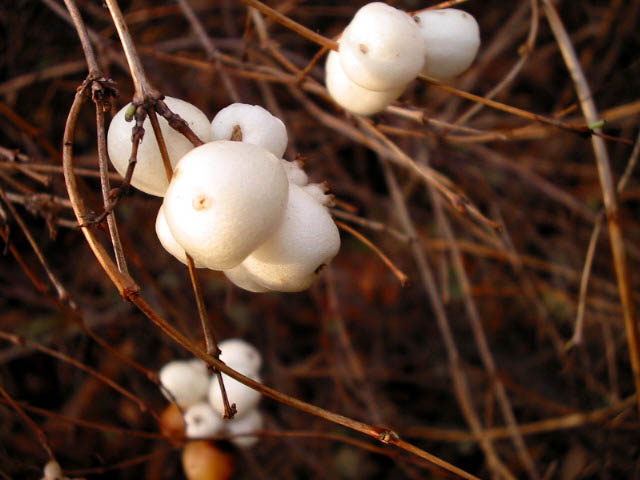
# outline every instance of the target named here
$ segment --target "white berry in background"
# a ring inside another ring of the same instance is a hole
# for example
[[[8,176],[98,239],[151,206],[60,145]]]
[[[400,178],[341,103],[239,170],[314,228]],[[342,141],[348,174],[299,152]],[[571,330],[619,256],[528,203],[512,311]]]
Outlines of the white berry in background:
[[[211,406],[208,402],[202,402],[191,406],[186,411],[184,415],[184,421],[186,426],[185,433],[187,438],[204,438],[214,436],[223,430],[224,426],[224,420]]]
[[[353,82],[343,71],[338,52],[331,50],[328,55],[325,68],[325,83],[328,91],[334,101],[343,108],[349,112],[361,115],[371,115],[380,112],[388,105],[400,96],[404,90],[404,85],[389,90],[379,91],[368,90]]]
[[[156,233],[161,244],[165,250],[181,262],[186,265],[187,263],[186,255],[184,250],[178,243],[169,229],[164,213],[162,205],[158,212],[155,225]],[[198,268],[202,268],[204,266],[194,261],[194,265]]]
[[[159,376],[162,386],[172,394],[173,399],[163,390],[163,394],[170,400],[174,400],[180,407],[187,408],[206,399],[209,386],[209,382],[210,378],[206,368],[202,368],[188,361],[183,361],[180,360],[167,363],[159,372]]]
[[[262,365],[262,358],[260,352],[251,344],[239,338],[233,338],[222,341],[218,345],[221,351],[220,360],[233,369],[245,375],[254,375],[258,373]]]
[[[289,184],[289,200],[284,219],[277,231],[244,261],[243,265],[258,283],[272,290],[288,292],[294,292],[307,289],[338,252],[340,245],[340,237],[337,228],[326,207],[320,204],[300,187],[294,184]]]
[[[240,448],[249,448],[258,442],[259,437],[255,436],[249,436],[244,434],[262,430],[263,426],[263,418],[261,413],[256,409],[241,418],[233,419],[226,424],[226,428],[230,434],[235,435],[229,440],[235,445]]]
[[[230,404],[235,404],[237,409],[236,418],[240,418],[244,416],[254,409],[259,402],[261,397],[260,393],[241,383],[225,374],[222,374],[224,384],[228,399]],[[224,416],[224,405],[217,376],[213,376],[210,383],[209,394],[209,403],[220,416]],[[260,377],[257,375],[246,375],[254,380],[260,382]]]
[[[253,277],[242,264],[240,264],[233,268],[222,271],[229,281],[238,287],[253,293],[262,293],[270,291],[269,289],[257,283]]]
[[[144,192],[152,195],[163,196],[168,185],[165,169],[160,152],[149,118],[145,118],[143,125],[145,132],[143,139],[138,148],[137,161],[131,181],[131,185]],[[125,175],[128,167],[132,146],[131,138],[134,121],[129,122],[125,121],[125,113],[131,104],[128,104],[115,115],[110,123],[107,138],[107,144],[109,157],[114,167],[121,176]],[[193,131],[204,143],[211,140],[210,124],[205,114],[192,104],[173,97],[165,97],[164,101],[171,111],[185,120]],[[162,117],[158,115],[159,123],[168,151],[170,162],[174,167],[180,158],[193,148],[193,144],[179,132],[170,127],[167,121]]]
[[[278,158],[282,157],[286,149],[288,138],[286,128],[283,122],[261,106],[238,103],[234,103],[220,110],[211,122],[212,140],[236,140],[260,146],[274,154]]]
[[[422,74],[436,79],[448,79],[456,76],[468,69],[474,60],[480,45],[480,36],[479,27],[474,17],[465,11],[452,9],[444,9],[426,10],[418,13],[414,17],[418,25],[425,44],[425,60]]]
[[[60,466],[56,460],[51,460],[44,465],[43,474],[44,475],[43,480],[55,480],[63,478],[62,471]]]
[[[341,36],[339,52],[341,66],[345,73],[351,80],[365,89],[383,91],[403,87],[415,78],[422,69],[424,61],[424,44],[417,24],[407,13],[381,2],[374,2],[363,6],[356,14]]]
[[[296,160],[292,161],[289,161],[282,159],[282,164],[285,171],[287,175],[289,182],[302,186],[308,184],[308,177],[306,173],[302,167],[302,162]]]
[[[170,185],[166,192],[163,205],[166,221],[174,238],[194,260],[210,269],[223,270],[235,267],[277,229],[283,217],[288,195],[288,181],[280,159],[261,147],[247,143],[231,141],[215,141],[195,148],[185,155],[177,165]]]

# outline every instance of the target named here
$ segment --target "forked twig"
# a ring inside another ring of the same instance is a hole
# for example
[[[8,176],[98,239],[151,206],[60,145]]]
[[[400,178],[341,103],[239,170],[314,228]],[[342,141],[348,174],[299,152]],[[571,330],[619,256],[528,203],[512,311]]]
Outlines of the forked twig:
[[[638,408],[640,408],[640,339],[637,320],[635,303],[632,297],[632,289],[622,230],[619,218],[619,210],[616,191],[613,179],[606,145],[601,137],[593,135],[591,139],[603,196],[615,269],[623,311],[629,354],[637,397]],[[554,6],[549,0],[541,0],[548,21],[559,47],[566,65],[573,80],[583,113],[587,124],[593,124],[599,121],[598,113],[587,81],[570,39]]]

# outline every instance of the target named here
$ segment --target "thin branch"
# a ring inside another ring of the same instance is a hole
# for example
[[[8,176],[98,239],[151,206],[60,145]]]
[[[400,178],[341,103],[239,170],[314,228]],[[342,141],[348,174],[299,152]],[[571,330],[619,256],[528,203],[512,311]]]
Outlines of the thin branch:
[[[629,354],[637,396],[638,408],[640,408],[640,338],[638,327],[635,304],[632,297],[632,289],[622,230],[619,217],[619,208],[606,145],[601,137],[593,135],[591,140],[599,175],[608,225],[610,241],[614,259],[614,263],[623,311]],[[550,0],[542,0],[546,16],[559,47],[566,65],[572,77],[585,119],[588,125],[597,123],[600,119],[586,78],[578,60],[575,50],[560,18]]]

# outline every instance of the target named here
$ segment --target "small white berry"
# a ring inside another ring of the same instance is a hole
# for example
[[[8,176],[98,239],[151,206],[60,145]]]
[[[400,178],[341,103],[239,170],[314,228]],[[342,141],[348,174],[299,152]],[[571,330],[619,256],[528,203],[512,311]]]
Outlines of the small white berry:
[[[225,374],[222,374],[224,384],[228,399],[230,404],[235,404],[237,411],[236,416],[239,418],[244,416],[254,409],[259,402],[261,397],[260,393],[241,383]],[[211,380],[209,391],[209,402],[213,408],[220,416],[224,416],[224,405],[217,376],[213,376]],[[246,375],[254,380],[260,382],[260,377],[257,375]]]
[[[340,62],[340,58],[338,52],[330,51],[328,55],[325,67],[325,81],[327,89],[333,100],[344,109],[350,112],[361,115],[370,115],[380,112],[388,105],[400,96],[404,90],[404,85],[389,90],[379,91],[368,90],[353,82],[345,73]]]
[[[302,186],[308,184],[308,177],[306,173],[303,169],[301,162],[296,160],[292,161],[289,161],[282,159],[282,164],[285,171],[287,175],[289,182]]]
[[[240,288],[255,293],[261,293],[268,292],[269,289],[257,283],[253,277],[241,263],[232,269],[223,270],[224,275],[235,285]]]
[[[224,422],[222,418],[211,406],[208,402],[200,402],[189,407],[184,414],[184,421],[186,426],[185,433],[187,438],[203,438],[210,437],[217,434],[223,430],[224,426]]]
[[[327,209],[297,185],[289,184],[289,199],[284,219],[276,232],[248,257],[242,264],[258,283],[272,290],[294,292],[307,289],[338,252],[340,245],[340,237],[336,226]]]
[[[186,408],[200,402],[206,398],[209,386],[209,375],[206,369],[196,365],[188,361],[182,361],[178,360],[167,363],[159,372],[159,377],[161,382],[165,389],[169,391],[179,406]],[[171,397],[163,390],[164,395],[171,400]]]
[[[288,193],[288,181],[280,159],[261,147],[246,143],[230,141],[215,141],[195,148],[183,157],[177,165],[170,185],[166,192],[163,207],[167,223],[174,238],[194,260],[210,269],[223,270],[235,267],[277,229],[284,214]]]
[[[424,61],[424,44],[417,24],[407,13],[381,2],[374,2],[361,7],[344,31],[340,40],[339,54],[342,67],[346,75],[354,82],[362,87],[370,90],[383,91],[403,87],[415,78],[422,69]]]
[[[222,341],[218,345],[221,351],[220,360],[233,369],[245,375],[257,375],[262,365],[262,358],[260,353],[254,346],[240,338],[233,338]]]
[[[163,207],[161,206],[158,212],[155,225],[156,233],[161,244],[165,250],[181,262],[186,265],[187,263],[186,255],[184,250],[178,243],[169,229],[164,213]],[[204,266],[199,263],[194,261],[194,265],[198,268],[202,268]]]
[[[288,140],[286,128],[283,122],[261,106],[238,103],[234,103],[220,110],[211,122],[212,140],[236,140],[260,146],[274,154],[277,158],[281,158],[285,152]]]
[[[263,418],[259,410],[255,409],[250,412],[242,418],[233,419],[226,424],[226,428],[230,434],[235,435],[231,438],[231,442],[239,448],[249,448],[258,442],[259,437],[246,435],[247,433],[251,433],[263,429]]]
[[[44,479],[49,480],[53,480],[62,479],[63,477],[61,468],[58,462],[54,460],[50,460],[44,467],[43,471]]]
[[[427,10],[417,13],[414,18],[418,25],[425,44],[425,60],[422,74],[440,80],[452,78],[464,72],[473,63],[480,45],[480,36],[479,27],[474,17],[470,14],[460,9],[445,9]]]
[[[163,196],[168,185],[165,169],[160,152],[149,118],[145,118],[143,125],[145,132],[143,139],[139,146],[137,154],[137,161],[131,181],[132,186],[149,194],[159,196]],[[131,104],[128,104],[115,115],[110,124],[107,136],[107,143],[109,158],[120,175],[124,176],[127,170],[132,147],[131,135],[134,122],[126,122],[125,113]],[[192,104],[173,97],[165,97],[164,101],[171,111],[186,121],[194,132],[203,142],[211,141],[211,133],[208,119],[205,114]],[[162,117],[158,116],[160,126],[168,151],[170,162],[173,167],[185,153],[193,149],[193,144],[179,132],[170,127],[167,121]]]

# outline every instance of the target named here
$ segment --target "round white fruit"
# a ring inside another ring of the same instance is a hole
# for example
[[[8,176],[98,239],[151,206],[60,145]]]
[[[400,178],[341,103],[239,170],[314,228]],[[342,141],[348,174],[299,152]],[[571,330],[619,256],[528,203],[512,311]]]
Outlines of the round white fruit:
[[[261,106],[238,103],[234,103],[219,111],[211,123],[212,140],[236,140],[260,146],[274,154],[277,158],[281,158],[285,152],[288,140],[286,128],[283,122]]]
[[[258,442],[259,438],[256,436],[245,435],[247,434],[263,429],[263,418],[261,413],[256,408],[243,417],[231,420],[226,425],[228,432],[234,436],[231,438],[231,442],[239,448],[249,448]]]
[[[243,417],[256,407],[260,400],[261,394],[225,374],[222,374],[225,388],[230,405],[235,403],[237,411],[236,416],[238,418]],[[209,391],[209,403],[220,416],[224,416],[224,405],[217,376],[213,376],[211,380]],[[260,377],[256,375],[246,375],[259,382],[260,382]]]
[[[294,292],[308,288],[338,252],[340,245],[340,237],[336,226],[327,209],[297,185],[289,184],[289,200],[284,219],[276,232],[248,257],[242,264],[258,283],[272,290]]]
[[[256,293],[262,293],[267,292],[270,290],[256,282],[252,275],[248,273],[242,263],[231,269],[224,270],[224,275],[236,286],[245,290]]]
[[[173,237],[194,260],[210,269],[223,270],[235,267],[277,229],[283,217],[288,198],[288,181],[280,159],[261,147],[246,143],[231,141],[216,141],[194,148],[182,158],[176,167],[172,181],[166,193],[163,205],[166,220]]]
[[[158,212],[155,225],[156,233],[161,244],[165,250],[181,262],[186,265],[187,263],[186,255],[184,250],[178,243],[169,229],[164,213],[163,207],[161,206]],[[194,261],[195,268],[201,268],[204,266]]]
[[[334,51],[330,51],[328,55],[325,67],[325,83],[328,91],[334,101],[343,108],[349,112],[361,115],[371,115],[380,112],[388,105],[400,96],[404,90],[404,85],[389,90],[381,91],[375,91],[366,89],[353,82],[345,73],[340,62],[340,58],[338,53]]]
[[[169,183],[166,174],[159,148],[149,118],[145,118],[143,125],[145,133],[137,153],[137,161],[131,181],[132,186],[149,194],[163,197]],[[125,114],[131,104],[128,104],[115,115],[110,124],[107,136],[107,144],[109,157],[113,165],[119,174],[124,176],[127,170],[132,149],[132,128],[136,123],[125,121]],[[172,112],[184,119],[197,136],[205,143],[211,140],[210,124],[205,114],[192,104],[173,97],[165,97],[164,101]],[[158,116],[160,126],[172,166],[176,164],[182,156],[193,148],[193,144],[179,132],[170,127],[167,121],[162,117]]]
[[[308,184],[308,177],[306,173],[303,169],[302,162],[296,160],[292,161],[289,161],[282,159],[282,165],[287,175],[289,183],[294,183],[301,186]]]
[[[480,36],[479,27],[474,17],[467,12],[457,9],[437,9],[419,12],[414,17],[418,25],[425,44],[425,60],[422,73],[435,79],[448,79],[456,76],[467,70],[474,61],[480,45]]]
[[[262,365],[262,358],[260,352],[251,344],[239,338],[233,338],[224,340],[218,344],[221,351],[219,359],[233,369],[245,375],[257,375]]]
[[[204,438],[213,436],[222,431],[224,427],[224,422],[222,418],[211,406],[208,402],[200,402],[189,407],[184,414],[184,420],[186,427],[185,432],[186,438]]]
[[[201,401],[206,398],[209,386],[209,375],[206,368],[203,368],[191,362],[178,360],[167,363],[159,372],[159,378],[164,388],[170,392],[170,397],[163,389],[163,393],[169,400],[174,400],[180,407],[187,408]]]
[[[417,76],[422,69],[424,58],[424,46],[418,26],[409,14],[384,3],[374,2],[363,6],[356,14],[341,36],[339,51],[341,65],[344,72],[352,81],[366,89],[380,91],[391,90],[403,87]]]

